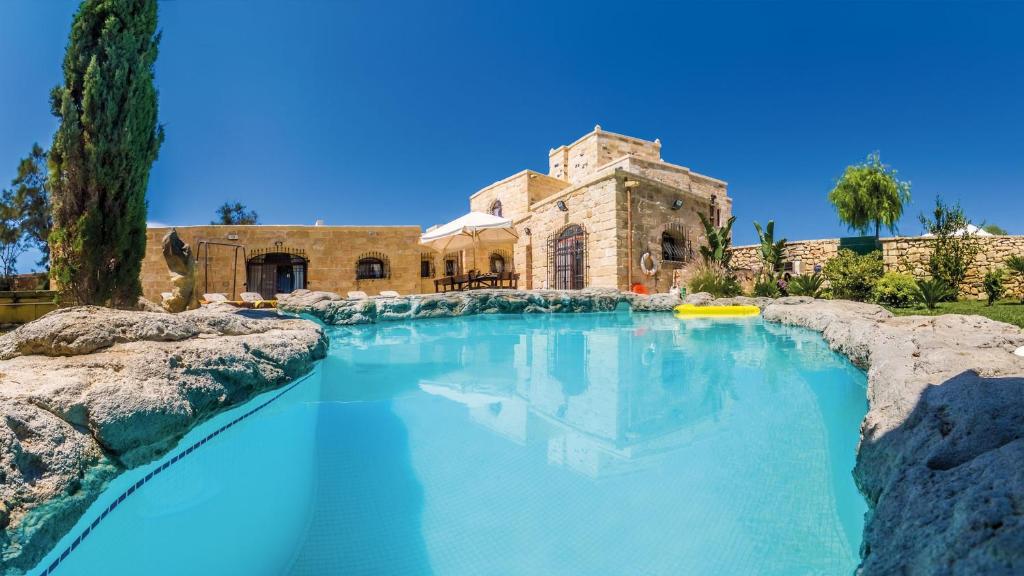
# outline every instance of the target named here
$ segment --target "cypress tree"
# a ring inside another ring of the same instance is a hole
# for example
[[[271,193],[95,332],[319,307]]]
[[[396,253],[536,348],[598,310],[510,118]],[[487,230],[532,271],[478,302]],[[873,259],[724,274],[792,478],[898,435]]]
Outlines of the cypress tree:
[[[51,275],[61,290],[63,298],[79,304],[134,306],[141,292],[140,273],[146,242],[146,192],[150,170],[165,135],[157,120],[157,91],[153,83],[153,70],[159,41],[156,0],[83,0],[74,18],[63,64],[63,83],[51,92],[52,111],[61,121],[49,154],[49,184],[53,207],[53,230],[50,235]]]

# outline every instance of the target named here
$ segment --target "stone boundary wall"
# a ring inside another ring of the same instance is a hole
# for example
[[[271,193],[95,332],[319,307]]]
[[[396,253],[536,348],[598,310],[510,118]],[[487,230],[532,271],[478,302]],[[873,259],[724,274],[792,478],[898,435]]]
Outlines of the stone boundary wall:
[[[1014,254],[1024,256],[1024,236],[990,236],[977,238],[982,248],[961,287],[961,298],[984,299],[983,279],[986,272],[997,267],[1005,267],[1005,261]],[[886,271],[908,272],[919,278],[927,276],[928,264],[933,239],[921,237],[894,237],[880,239]],[[839,239],[823,239],[791,242],[787,244],[783,254],[786,262],[800,261],[800,273],[813,273],[816,265],[823,266],[826,261],[838,254]],[[761,267],[759,255],[759,244],[732,247],[731,267],[736,270],[759,271]],[[1024,294],[1024,283],[1018,275],[1008,274],[1003,278],[1007,296]]]

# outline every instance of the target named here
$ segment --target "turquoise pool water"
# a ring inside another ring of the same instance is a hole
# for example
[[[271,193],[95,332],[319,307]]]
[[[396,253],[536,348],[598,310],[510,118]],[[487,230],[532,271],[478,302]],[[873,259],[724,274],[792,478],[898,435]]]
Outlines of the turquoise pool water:
[[[860,421],[866,411],[865,376],[810,331],[764,323],[759,319],[678,321],[667,314],[604,314],[471,317],[331,330],[331,354],[312,375],[290,388],[269,393],[196,429],[166,458],[120,477],[39,568],[49,567],[90,526],[96,525],[55,568],[53,574],[294,574],[510,574],[650,575],[669,574],[848,574],[855,568],[865,507],[851,476]],[[109,510],[131,486],[139,487]]]

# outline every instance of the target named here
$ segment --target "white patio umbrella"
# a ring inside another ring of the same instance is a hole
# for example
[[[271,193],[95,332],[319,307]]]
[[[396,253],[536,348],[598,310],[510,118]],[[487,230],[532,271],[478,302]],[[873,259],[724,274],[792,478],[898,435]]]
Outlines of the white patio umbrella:
[[[456,250],[461,250],[472,247],[474,251],[474,262],[477,244],[497,243],[515,241],[518,236],[510,219],[479,212],[471,212],[446,224],[432,228],[421,235],[420,244],[431,248],[441,253]]]

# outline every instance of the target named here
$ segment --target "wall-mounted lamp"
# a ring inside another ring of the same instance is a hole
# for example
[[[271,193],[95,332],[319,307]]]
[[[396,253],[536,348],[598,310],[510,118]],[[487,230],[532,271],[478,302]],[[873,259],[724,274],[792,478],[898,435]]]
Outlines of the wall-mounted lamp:
[[[556,202],[556,206],[559,210],[563,212],[567,212],[569,210],[568,209],[564,201],[560,200]]]
[[[531,229],[528,227],[527,227],[524,229],[525,235],[530,236],[532,233]]]
[[[673,203],[671,207],[672,210],[678,210],[682,208],[683,204],[683,200],[681,199],[676,199]]]

